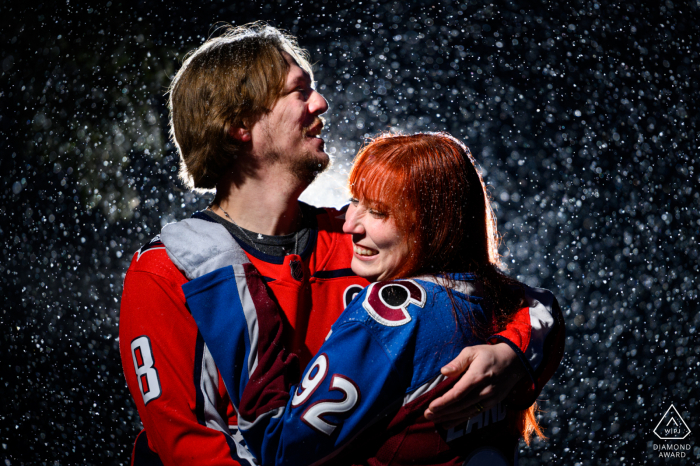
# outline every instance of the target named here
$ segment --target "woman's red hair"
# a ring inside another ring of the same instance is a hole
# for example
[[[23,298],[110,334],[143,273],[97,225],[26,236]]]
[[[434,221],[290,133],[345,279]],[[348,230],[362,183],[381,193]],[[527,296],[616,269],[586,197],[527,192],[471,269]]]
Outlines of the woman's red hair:
[[[349,186],[353,197],[384,213],[394,221],[408,243],[409,257],[388,279],[428,274],[437,275],[446,273],[471,272],[480,276],[494,309],[496,327],[503,327],[520,307],[521,295],[516,291],[519,284],[498,270],[502,266],[498,252],[498,236],[495,220],[482,178],[468,148],[457,139],[446,133],[419,133],[411,135],[384,134],[375,138],[362,148],[355,159],[349,178]],[[517,428],[528,443],[533,432],[543,437],[534,415],[536,405],[521,412]]]
[[[495,220],[486,195],[484,184],[467,147],[455,138],[445,133],[420,133],[412,135],[383,134],[374,139],[358,153],[349,177],[350,189],[353,195],[393,218],[400,230],[406,232],[411,256],[392,278],[409,276],[418,273],[453,272],[468,272],[482,264],[501,265],[498,253]]]

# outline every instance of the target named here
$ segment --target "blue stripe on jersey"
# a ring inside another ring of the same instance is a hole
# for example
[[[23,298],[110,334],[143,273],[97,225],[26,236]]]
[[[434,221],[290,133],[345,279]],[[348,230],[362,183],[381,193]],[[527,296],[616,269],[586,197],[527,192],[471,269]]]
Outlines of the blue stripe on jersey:
[[[196,400],[195,413],[199,424],[205,426],[211,427],[207,423],[205,400],[205,395],[202,390],[203,366],[205,347],[205,343],[201,333],[198,331],[195,352],[194,385],[196,393]],[[232,435],[222,432],[222,434],[229,448],[230,457],[242,465],[254,466],[248,455],[241,456],[239,450],[240,448],[246,449],[244,440],[241,437],[240,441],[243,445],[238,445],[236,440]],[[136,453],[134,456],[134,464],[131,466],[164,466],[157,454],[151,451],[145,440],[145,449],[141,446],[141,452],[138,457],[140,462],[136,462]],[[145,438],[146,433],[144,430],[137,440],[137,448],[142,436]],[[152,456],[148,455],[149,451]]]
[[[236,274],[233,267],[224,267],[195,280],[182,285],[190,310],[225,383],[228,392],[235,406],[239,405],[242,391],[250,378],[248,358],[251,348],[246,314],[238,291]],[[238,379],[239,385],[230,387],[232,381]],[[235,376],[238,371],[241,377]],[[245,276],[237,278],[245,280]]]
[[[312,276],[318,278],[333,278],[353,276],[357,275],[351,270],[351,268],[342,269],[323,271],[319,271],[315,272]]]
[[[285,256],[276,256],[267,254],[260,251],[249,245],[238,238],[236,236],[232,235],[234,239],[241,247],[245,252],[254,257],[260,260],[264,261],[268,263],[280,265],[284,263]]]

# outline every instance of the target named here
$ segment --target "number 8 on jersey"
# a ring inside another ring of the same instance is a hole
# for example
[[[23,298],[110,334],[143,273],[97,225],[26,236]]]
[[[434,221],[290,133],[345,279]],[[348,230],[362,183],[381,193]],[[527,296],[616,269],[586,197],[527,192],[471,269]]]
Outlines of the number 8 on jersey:
[[[131,349],[134,366],[139,386],[143,398],[144,406],[161,395],[161,388],[157,370],[154,366],[154,360],[149,338],[146,335],[135,338],[131,343]]]

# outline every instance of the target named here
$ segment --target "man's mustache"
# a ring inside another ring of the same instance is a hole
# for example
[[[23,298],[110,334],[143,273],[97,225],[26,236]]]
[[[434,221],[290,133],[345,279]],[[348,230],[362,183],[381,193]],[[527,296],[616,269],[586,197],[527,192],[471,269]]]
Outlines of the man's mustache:
[[[310,124],[303,129],[303,135],[305,136],[309,133],[320,134],[325,125],[325,120],[321,117],[317,116]]]

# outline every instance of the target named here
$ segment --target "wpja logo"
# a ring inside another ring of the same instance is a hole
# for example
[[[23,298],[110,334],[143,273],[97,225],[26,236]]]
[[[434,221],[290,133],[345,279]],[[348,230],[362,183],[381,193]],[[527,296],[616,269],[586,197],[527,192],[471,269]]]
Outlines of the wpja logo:
[[[653,431],[656,436],[662,440],[681,440],[685,439],[690,435],[691,431],[674,405],[671,405],[666,412]],[[672,442],[674,443],[653,444],[653,450],[658,453],[658,457],[673,458],[685,458],[691,449],[691,444]]]
[[[687,425],[673,405],[672,404],[654,430],[654,432],[660,440],[678,440],[685,439],[690,434],[690,430]]]

